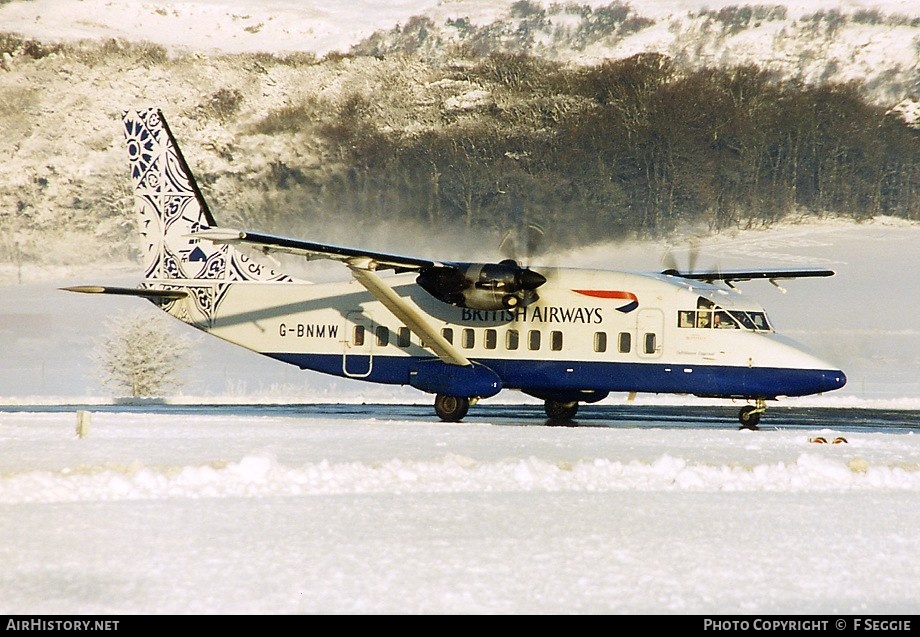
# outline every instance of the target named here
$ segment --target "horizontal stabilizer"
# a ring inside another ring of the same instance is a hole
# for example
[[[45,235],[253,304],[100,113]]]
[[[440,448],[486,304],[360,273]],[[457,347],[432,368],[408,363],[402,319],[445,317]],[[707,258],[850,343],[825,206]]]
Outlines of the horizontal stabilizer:
[[[59,288],[66,291],[89,294],[104,294],[134,296],[151,299],[179,299],[187,296],[189,292],[182,290],[169,290],[142,288],[132,288],[103,286],[85,285]]]

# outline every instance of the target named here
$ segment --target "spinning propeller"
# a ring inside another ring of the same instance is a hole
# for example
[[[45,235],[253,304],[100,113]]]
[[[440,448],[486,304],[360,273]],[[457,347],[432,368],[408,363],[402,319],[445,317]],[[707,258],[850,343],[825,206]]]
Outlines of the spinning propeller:
[[[717,266],[715,270],[703,271],[694,270],[699,256],[699,241],[694,238],[690,240],[688,251],[688,268],[684,271],[679,270],[673,251],[669,248],[662,259],[662,264],[666,267],[660,274],[710,283],[719,281],[734,289],[733,282],[766,279],[783,293],[786,291],[776,282],[780,280],[788,280],[800,278],[823,277],[833,276],[835,271],[823,269],[765,270],[724,271]]]
[[[539,251],[543,244],[544,235],[542,229],[535,224],[528,224],[521,233],[513,231],[506,232],[498,249],[505,258],[497,263],[472,263],[440,264],[422,269],[416,280],[419,285],[437,299],[456,306],[482,310],[508,310],[529,305],[539,299],[535,290],[546,282],[546,277],[521,263],[520,256],[522,248],[527,260]]]
[[[662,272],[662,274],[687,278],[691,278],[695,276],[695,271],[696,265],[699,259],[700,249],[700,243],[698,239],[694,237],[688,241],[687,256],[687,264],[686,269],[682,271],[679,267],[673,248],[669,246],[662,259],[662,264],[665,268]]]

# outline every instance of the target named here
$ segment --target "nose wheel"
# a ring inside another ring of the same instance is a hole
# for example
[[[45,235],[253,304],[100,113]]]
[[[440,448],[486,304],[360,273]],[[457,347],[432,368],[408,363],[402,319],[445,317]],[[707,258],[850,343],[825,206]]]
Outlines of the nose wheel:
[[[756,405],[747,405],[742,408],[739,413],[739,421],[741,425],[740,429],[759,430],[758,424],[760,420],[761,414],[766,411],[766,401],[763,399],[756,399]]]

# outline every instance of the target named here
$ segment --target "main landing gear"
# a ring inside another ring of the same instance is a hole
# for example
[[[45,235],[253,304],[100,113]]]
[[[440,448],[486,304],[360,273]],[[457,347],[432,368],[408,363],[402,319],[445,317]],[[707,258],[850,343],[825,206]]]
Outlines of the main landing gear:
[[[436,413],[442,421],[451,422],[459,422],[466,416],[471,405],[476,402],[476,398],[461,397],[437,393],[434,405]],[[579,405],[577,401],[567,402],[551,400],[546,400],[544,406],[546,414],[552,424],[570,421],[576,415]]]
[[[760,420],[761,414],[765,412],[767,407],[765,399],[757,398],[754,405],[747,405],[742,408],[739,413],[739,421],[741,425],[740,429],[759,430],[758,424]]]
[[[550,421],[570,421],[576,414],[580,404],[576,401],[566,402],[551,400],[546,400],[544,406],[545,412]]]
[[[437,394],[435,400],[435,410],[440,419],[447,422],[460,422],[467,414],[472,401],[468,398],[441,394]]]

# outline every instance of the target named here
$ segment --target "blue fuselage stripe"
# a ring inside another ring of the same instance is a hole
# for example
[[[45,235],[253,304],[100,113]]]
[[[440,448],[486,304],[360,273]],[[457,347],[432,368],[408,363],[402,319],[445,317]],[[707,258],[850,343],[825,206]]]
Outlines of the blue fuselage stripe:
[[[501,377],[503,388],[530,391],[586,391],[609,392],[675,393],[712,397],[750,397],[803,396],[837,389],[845,385],[845,375],[839,370],[689,365],[644,362],[640,363],[486,359],[476,359]],[[302,368],[338,376],[353,376],[369,382],[404,385],[410,384],[410,372],[424,359],[400,356],[348,356],[348,375],[343,366],[343,356],[330,354],[298,354],[274,353],[267,356]]]

